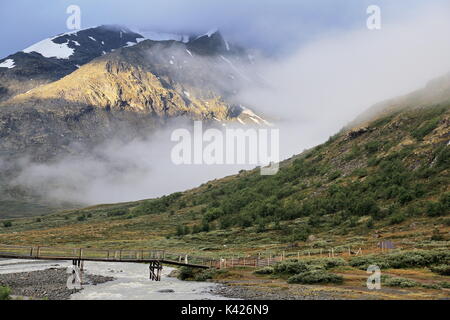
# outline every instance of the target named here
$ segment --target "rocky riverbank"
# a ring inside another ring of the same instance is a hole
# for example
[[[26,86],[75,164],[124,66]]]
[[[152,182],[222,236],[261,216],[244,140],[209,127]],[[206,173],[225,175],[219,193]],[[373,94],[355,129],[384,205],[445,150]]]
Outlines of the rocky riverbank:
[[[36,271],[4,274],[0,274],[0,286],[8,286],[11,290],[11,295],[20,298],[59,300],[66,300],[70,299],[70,295],[81,290],[72,290],[68,289],[66,283],[67,283],[68,275],[65,268],[48,268],[50,269]],[[114,280],[114,277],[107,277],[83,273],[83,285],[95,285]]]
[[[213,293],[221,296],[235,299],[252,300],[342,300],[348,299],[341,291],[328,288],[316,286],[297,285],[293,286],[276,286],[263,280],[255,281],[238,281],[220,281],[218,286],[212,290]]]

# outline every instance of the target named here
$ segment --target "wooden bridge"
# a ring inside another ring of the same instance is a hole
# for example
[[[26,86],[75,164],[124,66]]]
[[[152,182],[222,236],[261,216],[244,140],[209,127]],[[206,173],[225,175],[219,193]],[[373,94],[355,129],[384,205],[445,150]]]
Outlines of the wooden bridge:
[[[160,280],[160,272],[163,264],[182,266],[207,269],[208,268],[216,267],[217,261],[202,257],[190,256],[186,254],[170,253],[164,250],[137,250],[109,249],[75,248],[61,248],[38,246],[22,246],[0,245],[0,258],[17,259],[46,260],[72,260],[74,265],[80,267],[83,261],[114,262],[148,263],[150,271],[150,279],[155,280]]]
[[[269,255],[263,258],[259,253],[257,256],[251,257],[230,258],[214,260],[214,259],[177,253],[171,253],[164,250],[135,250],[113,249],[73,248],[60,248],[40,246],[20,246],[4,245],[0,244],[0,258],[19,259],[54,260],[72,260],[75,266],[82,267],[82,261],[116,262],[148,263],[150,271],[150,279],[155,280],[160,280],[160,272],[163,264],[192,267],[193,268],[225,268],[241,267],[258,268],[273,265],[287,259],[300,260],[300,253],[294,256],[291,255],[287,258],[284,252],[280,255]],[[329,253],[329,257],[334,256],[334,253]]]

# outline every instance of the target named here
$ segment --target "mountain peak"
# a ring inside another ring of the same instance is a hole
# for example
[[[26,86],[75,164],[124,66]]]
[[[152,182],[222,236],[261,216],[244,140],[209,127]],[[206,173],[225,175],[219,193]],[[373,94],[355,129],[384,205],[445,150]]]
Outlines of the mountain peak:
[[[198,54],[203,55],[208,55],[221,54],[230,51],[230,47],[229,43],[225,40],[220,32],[217,28],[213,28],[206,33],[197,37],[189,42],[190,49]]]
[[[196,39],[203,38],[201,37],[206,37],[211,38],[212,36],[216,36],[216,34],[220,36],[221,36],[220,32],[218,28],[213,28],[211,29],[206,33],[197,37]]]

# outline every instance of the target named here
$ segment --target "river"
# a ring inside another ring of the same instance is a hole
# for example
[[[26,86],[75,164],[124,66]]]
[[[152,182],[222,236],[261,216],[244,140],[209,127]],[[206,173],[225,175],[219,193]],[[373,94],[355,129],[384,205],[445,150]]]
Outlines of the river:
[[[118,300],[180,300],[184,299],[201,300],[209,299],[213,300],[226,299],[230,299],[211,293],[218,284],[207,282],[183,281],[167,276],[175,268],[163,267],[161,281],[153,281],[149,280],[149,270],[147,264],[129,263],[91,262],[85,260],[84,265],[85,273],[106,276],[115,278],[115,280],[96,285],[84,285],[83,290],[71,295],[71,300],[107,300],[111,299]],[[0,261],[0,274],[26,272],[49,269],[47,268],[66,268],[71,265],[71,261],[46,261],[24,260],[13,260],[9,259]]]

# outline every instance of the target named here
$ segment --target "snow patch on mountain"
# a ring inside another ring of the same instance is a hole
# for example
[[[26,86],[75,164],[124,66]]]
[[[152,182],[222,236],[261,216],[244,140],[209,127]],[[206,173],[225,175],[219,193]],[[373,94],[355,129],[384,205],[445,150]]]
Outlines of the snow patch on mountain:
[[[262,118],[256,114],[250,109],[246,107],[241,105],[242,110],[241,114],[244,115],[248,116],[248,118],[257,124],[261,125],[261,123],[268,126],[272,126],[273,124]],[[238,116],[237,120],[242,123],[241,119]]]
[[[15,67],[15,63],[13,59],[6,59],[4,62],[0,63],[0,68],[6,68],[10,69]]]
[[[68,47],[69,40],[65,43],[60,44],[53,42],[53,38],[48,38],[37,43],[23,50],[24,53],[36,52],[40,54],[45,57],[50,58],[67,59],[74,53],[74,49]]]
[[[197,37],[196,39],[197,39],[207,36],[209,38],[214,34],[218,32],[218,28],[214,28],[210,30],[206,33]]]
[[[135,45],[145,40],[145,38],[137,38],[135,42],[134,41],[128,42],[127,43],[125,46],[126,47],[130,47]]]

